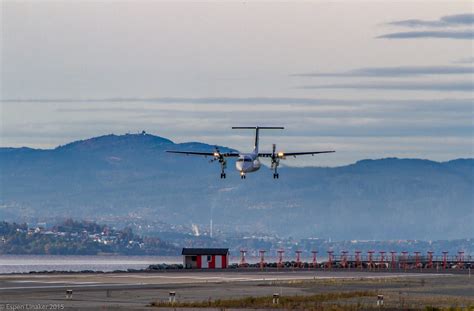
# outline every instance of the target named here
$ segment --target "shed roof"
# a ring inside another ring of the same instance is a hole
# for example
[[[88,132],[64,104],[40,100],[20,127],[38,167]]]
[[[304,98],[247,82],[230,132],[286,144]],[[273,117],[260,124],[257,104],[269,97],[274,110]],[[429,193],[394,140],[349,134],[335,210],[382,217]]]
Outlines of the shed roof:
[[[230,249],[226,248],[183,248],[182,253],[182,255],[227,255]]]

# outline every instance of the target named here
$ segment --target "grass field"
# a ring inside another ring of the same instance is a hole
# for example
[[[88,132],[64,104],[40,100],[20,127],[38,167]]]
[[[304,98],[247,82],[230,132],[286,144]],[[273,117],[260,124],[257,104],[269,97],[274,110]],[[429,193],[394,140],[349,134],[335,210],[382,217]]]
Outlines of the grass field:
[[[221,299],[197,302],[190,302],[176,303],[172,304],[173,307],[192,308],[239,308],[243,309],[250,308],[270,308],[293,309],[312,309],[316,310],[321,309],[325,309],[323,303],[341,301],[363,297],[368,297],[376,295],[375,293],[367,291],[356,292],[331,293],[300,296],[285,296],[279,297],[278,303],[274,303],[273,297],[249,297],[237,299]],[[170,302],[154,302],[150,305],[158,307],[170,307]]]
[[[446,276],[442,278],[425,278],[419,277],[411,278],[359,279],[318,279],[314,280],[274,281],[267,284],[260,284],[256,286],[274,286],[274,292],[280,294],[281,289],[298,288],[302,294],[294,295],[280,295],[278,304],[274,303],[272,295],[261,297],[254,296],[231,299],[211,299],[200,301],[180,301],[170,304],[167,300],[153,301],[150,306],[161,308],[207,308],[220,310],[227,309],[270,309],[299,310],[372,310],[376,309],[395,310],[474,310],[474,288],[472,279]],[[377,306],[377,295],[383,295],[384,306]]]

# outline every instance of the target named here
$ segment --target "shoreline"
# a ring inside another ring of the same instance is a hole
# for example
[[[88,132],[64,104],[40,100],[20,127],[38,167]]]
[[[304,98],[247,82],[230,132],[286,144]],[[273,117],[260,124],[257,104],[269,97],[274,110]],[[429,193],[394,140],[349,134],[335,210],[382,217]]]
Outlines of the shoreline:
[[[270,264],[262,269],[258,264],[250,265],[246,267],[241,267],[236,264],[230,265],[225,269],[185,269],[182,264],[164,264],[150,265],[146,268],[142,269],[135,269],[131,268],[124,270],[103,271],[99,270],[51,270],[5,273],[0,273],[0,276],[50,275],[65,275],[84,274],[97,275],[118,274],[167,273],[180,273],[193,272],[220,273],[235,272],[239,273],[244,272],[272,273],[279,272],[292,272],[296,273],[303,272],[332,272],[336,273],[341,272],[379,273],[388,274],[398,274],[402,273],[406,274],[447,275],[471,275],[471,268],[456,269],[458,268],[444,269],[383,269],[377,268],[371,269],[349,268],[334,267],[330,268],[318,267],[314,268],[308,265],[300,267],[292,266],[286,266],[279,268],[274,264]]]

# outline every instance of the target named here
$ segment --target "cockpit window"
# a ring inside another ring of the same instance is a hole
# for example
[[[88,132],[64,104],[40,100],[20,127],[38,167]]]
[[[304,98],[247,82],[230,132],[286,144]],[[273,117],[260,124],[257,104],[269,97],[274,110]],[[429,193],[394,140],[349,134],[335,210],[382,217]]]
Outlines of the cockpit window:
[[[244,159],[240,158],[236,161],[239,162],[252,162],[252,159],[250,158],[242,158]]]

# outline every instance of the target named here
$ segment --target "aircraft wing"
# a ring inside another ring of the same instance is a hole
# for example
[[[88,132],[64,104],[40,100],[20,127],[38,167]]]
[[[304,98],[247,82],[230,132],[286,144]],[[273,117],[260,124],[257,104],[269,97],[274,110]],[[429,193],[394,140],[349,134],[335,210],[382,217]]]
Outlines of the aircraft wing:
[[[278,152],[277,155],[280,159],[281,158],[288,156],[293,156],[295,157],[301,155],[310,155],[326,153],[333,153],[336,151],[312,151],[310,152]],[[262,157],[272,157],[272,153],[259,153],[259,156]]]
[[[210,156],[217,157],[220,155],[224,157],[238,157],[239,155],[238,153],[226,152],[227,153],[211,152],[200,152],[182,151],[167,150],[165,151],[169,153],[182,154],[191,155]]]

